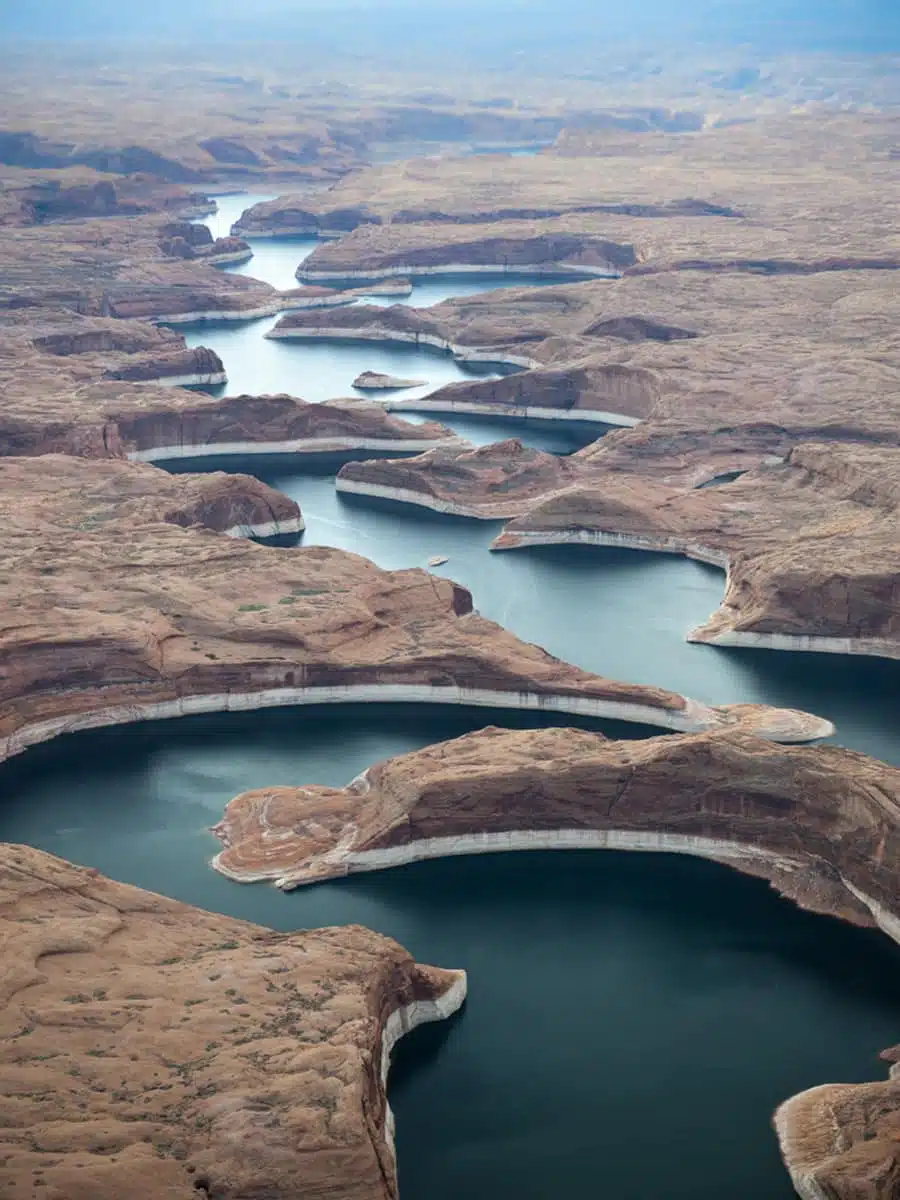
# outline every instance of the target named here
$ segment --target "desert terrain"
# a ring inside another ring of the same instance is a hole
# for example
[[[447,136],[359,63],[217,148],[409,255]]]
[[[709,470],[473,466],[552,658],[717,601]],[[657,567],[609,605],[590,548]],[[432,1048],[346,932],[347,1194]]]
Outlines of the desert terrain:
[[[549,49],[539,71],[473,62],[434,81],[426,68],[340,57],[299,63],[291,52],[247,45],[230,50],[3,50],[0,149],[0,498],[3,607],[0,760],[76,730],[196,713],[351,700],[479,705],[617,718],[674,732],[623,743],[577,729],[482,732],[377,765],[343,789],[271,787],[234,798],[220,824],[222,874],[293,885],[444,853],[573,843],[697,852],[766,878],[801,905],[898,936],[896,769],[840,747],[790,746],[834,733],[827,718],[771,706],[715,703],[582,670],[479,615],[466,588],[422,569],[387,571],[339,548],[259,545],[258,538],[303,533],[303,506],[248,473],[169,474],[153,463],[225,455],[351,453],[335,488],[470,518],[506,521],[495,551],[551,544],[620,546],[692,556],[728,570],[722,605],[689,640],[727,646],[900,658],[900,344],[898,338],[900,87],[888,57],[786,53],[747,63],[742,51],[662,51],[621,68],[612,49],[564,72]],[[396,1197],[397,1179],[385,1090],[391,1043],[415,1024],[448,1016],[463,1002],[464,975],[419,965],[394,942],[357,927],[281,935],[116,883],[30,847],[0,848],[6,942],[0,1178],[11,1196],[93,1200],[122,1195]],[[274,341],[412,345],[504,371],[405,400],[399,378],[367,376],[374,399],[226,394],[228,363],[178,328],[268,318]],[[803,1200],[886,1200],[897,1193],[900,1097],[895,1080],[806,1091],[781,1107],[775,1123],[786,1165]],[[455,414],[592,424],[597,440],[565,458],[510,438],[476,450],[454,431]],[[285,291],[229,267],[251,263],[254,238],[319,238]],[[479,276],[507,286],[423,308],[366,301],[406,297],[417,280]],[[250,207],[221,239],[196,223],[224,193],[252,189],[278,196]]]

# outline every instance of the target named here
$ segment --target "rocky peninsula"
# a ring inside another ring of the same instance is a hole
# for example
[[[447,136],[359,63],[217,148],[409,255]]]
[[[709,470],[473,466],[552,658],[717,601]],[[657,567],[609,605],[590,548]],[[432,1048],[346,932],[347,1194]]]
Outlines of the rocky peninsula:
[[[339,491],[393,500],[459,516],[490,520],[513,518],[492,544],[495,551],[553,544],[618,547],[682,555],[723,567],[728,575],[722,606],[688,640],[713,644],[900,657],[900,628],[897,617],[900,588],[898,522],[900,452],[893,447],[800,442],[783,455],[754,456],[747,441],[742,455],[729,456],[725,438],[715,449],[723,459],[713,467],[699,441],[674,460],[649,457],[647,436],[611,436],[566,458],[532,450],[515,439],[474,450],[447,446],[401,462],[375,461],[347,463],[335,481]],[[724,466],[726,482],[715,484]]]
[[[609,681],[563,662],[475,614],[468,590],[420,570],[386,572],[354,554],[322,547],[280,550],[217,536],[197,528],[177,529],[142,494],[158,478],[178,499],[168,516],[179,525],[235,525],[234,508],[219,501],[222,488],[241,494],[248,486],[241,476],[188,476],[176,481],[148,466],[110,461],[101,472],[87,459],[0,459],[0,504],[6,532],[0,546],[8,621],[1,637],[9,674],[0,699],[0,760],[63,732],[195,712],[234,711],[289,704],[397,700],[565,711],[687,730],[748,725],[779,741],[807,741],[830,735],[831,723],[808,714],[762,706],[714,708],[662,689]],[[58,468],[66,472],[65,490],[46,480]],[[282,497],[288,521],[299,518],[295,503]],[[266,500],[271,490],[252,481],[249,491]],[[22,488],[28,488],[30,504],[21,505]]]
[[[898,658],[900,646],[897,516],[900,499],[897,470],[900,458],[897,449],[815,443],[795,445],[786,456],[745,472],[728,484],[697,489],[649,483],[645,478],[605,472],[605,455],[588,456],[599,475],[587,486],[580,485],[552,496],[509,524],[494,544],[497,550],[555,542],[616,546],[683,554],[727,568],[726,592],[720,609],[689,635],[691,641]]]
[[[520,731],[489,728],[372,766],[344,789],[317,787],[263,789],[234,798],[216,830],[224,845],[213,866],[239,881],[270,879],[285,889],[333,877],[446,855],[520,849],[593,847],[681,852],[712,858],[770,879],[782,892],[804,906],[882,929],[900,942],[900,922],[896,902],[896,847],[900,833],[900,770],[837,747],[779,747],[741,729],[617,742],[583,730],[554,728]]]
[[[0,1032],[4,1080],[0,1145],[4,1182],[20,1195],[39,1191],[50,1200],[87,1200],[130,1193],[155,1200],[181,1195],[240,1196],[264,1190],[271,1198],[334,1196],[364,1200],[392,1200],[398,1194],[391,1117],[385,1094],[392,1047],[412,1027],[452,1015],[466,997],[465,973],[420,966],[396,943],[357,926],[284,934],[201,910],[111,880],[31,848],[0,844],[0,926],[6,959]]]
[[[576,485],[582,478],[581,465],[576,456],[562,457],[528,447],[516,438],[474,449],[436,448],[400,464],[369,460],[345,464],[338,473],[335,487],[341,492],[394,500],[449,514],[488,520],[505,519],[524,513],[550,495]]]

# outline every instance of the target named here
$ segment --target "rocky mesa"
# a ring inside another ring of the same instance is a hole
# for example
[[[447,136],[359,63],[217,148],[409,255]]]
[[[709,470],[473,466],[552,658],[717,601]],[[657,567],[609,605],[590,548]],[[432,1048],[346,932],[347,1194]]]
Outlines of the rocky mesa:
[[[900,834],[900,770],[837,746],[787,747],[773,745],[744,729],[618,741],[584,730],[556,728],[519,731],[489,728],[374,765],[343,789],[320,787],[262,789],[234,798],[216,830],[225,846],[213,865],[237,880],[271,879],[283,888],[444,855],[523,849],[593,847],[691,853],[714,859],[771,879],[780,890],[804,906],[865,924],[876,924],[900,942],[896,875]]]
[[[690,634],[690,640],[710,643],[897,657],[900,653],[900,574],[897,532],[899,451],[894,448],[844,444],[805,444],[717,486],[688,487],[684,478],[669,485],[613,468],[629,456],[612,443],[608,459],[602,446],[583,453],[598,473],[591,482],[553,495],[510,523],[494,544],[496,550],[553,543],[618,546],[683,554],[728,568],[724,603],[705,624]]]
[[[277,549],[166,523],[158,500],[121,503],[157,481],[177,492],[179,523],[197,522],[208,489],[215,493],[228,477],[185,477],[176,481],[152,467],[122,462],[96,463],[66,459],[66,495],[46,478],[63,464],[37,457],[0,460],[0,503],[5,531],[0,548],[6,621],[2,640],[7,672],[0,691],[0,759],[60,733],[103,725],[201,712],[355,700],[427,702],[548,709],[692,730],[749,723],[778,741],[811,740],[832,733],[831,723],[807,714],[761,706],[716,709],[662,689],[610,681],[569,665],[475,614],[468,590],[421,570],[386,572],[354,554],[323,547]],[[29,490],[30,504],[21,505],[22,489]]]
[[[128,1195],[164,1200],[177,1196],[265,1196],[394,1200],[398,1192],[391,1117],[385,1095],[391,1048],[415,1025],[449,1016],[464,1002],[465,973],[419,966],[397,943],[356,926],[286,934],[210,913],[122,884],[28,847],[3,844],[0,849],[0,935],[4,950],[0,1048],[4,1085],[0,1108],[0,1151],[4,1180],[16,1195],[40,1194],[48,1200],[85,1200]]]

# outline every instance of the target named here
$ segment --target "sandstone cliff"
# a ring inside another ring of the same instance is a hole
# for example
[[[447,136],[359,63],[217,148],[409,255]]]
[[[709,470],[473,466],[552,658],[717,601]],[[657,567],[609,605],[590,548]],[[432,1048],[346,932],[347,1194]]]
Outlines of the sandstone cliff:
[[[465,997],[465,975],[417,965],[396,943],[356,926],[285,935],[207,912],[118,883],[28,847],[0,845],[0,928],[5,964],[0,1015],[0,1056],[4,1081],[0,1110],[0,1155],[5,1183],[18,1195],[40,1195],[47,1200],[117,1200],[126,1195],[156,1200],[185,1196],[293,1198],[300,1194],[313,1200],[395,1200],[397,1181],[385,1084],[391,1046],[411,1026],[450,1015]]]
[[[345,700],[437,702],[570,711],[694,730],[751,721],[772,738],[791,741],[828,736],[831,724],[805,714],[759,706],[747,714],[715,709],[662,689],[611,681],[569,665],[473,613],[471,595],[462,587],[419,570],[385,572],[355,555],[322,547],[278,550],[164,522],[220,524],[235,514],[230,498],[247,492],[297,513],[294,503],[251,480],[226,476],[173,478],[153,468],[126,463],[34,458],[0,460],[0,591],[8,617],[0,640],[8,672],[0,685],[0,758],[68,730],[186,713]]]
[[[586,483],[555,494],[513,522],[495,543],[497,549],[554,542],[625,546],[683,554],[730,566],[723,605],[689,639],[725,645],[752,645],[898,657],[900,653],[900,577],[897,536],[899,450],[893,448],[812,444],[795,446],[784,459],[748,471],[726,485],[696,489],[651,482],[642,473],[606,472],[603,448],[581,457],[597,475]],[[625,457],[612,445],[611,466]]]
[[[900,941],[896,873],[900,840],[900,770],[837,747],[776,747],[740,730],[619,742],[576,729],[506,730],[491,728],[377,764],[344,789],[317,787],[263,789],[233,799],[217,831],[226,846],[213,865],[237,880],[270,879],[285,887],[440,855],[523,848],[602,846],[695,853],[765,876],[802,905],[868,924],[879,923]]]

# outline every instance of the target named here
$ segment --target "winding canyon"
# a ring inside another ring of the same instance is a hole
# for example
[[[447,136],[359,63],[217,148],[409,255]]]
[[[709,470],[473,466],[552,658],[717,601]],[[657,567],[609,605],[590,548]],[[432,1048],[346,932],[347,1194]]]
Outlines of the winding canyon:
[[[874,1079],[898,1028],[900,912],[897,901],[900,374],[896,351],[897,188],[892,109],[796,108],[804,83],[787,64],[777,103],[750,113],[722,87],[717,120],[675,109],[597,108],[513,119],[502,104],[460,99],[454,123],[431,108],[314,97],[304,135],[245,130],[207,99],[209,128],[142,151],[90,152],[91,106],[65,119],[84,122],[84,142],[0,140],[7,259],[0,285],[0,488],[4,671],[0,689],[3,975],[0,1177],[15,1196],[83,1200],[119,1195],[382,1197],[409,1197],[627,1189],[651,1126],[661,1142],[640,1186],[686,1198],[799,1194],[806,1200],[890,1200],[899,1185],[900,1083]],[[382,156],[382,145],[451,129],[468,153]],[[471,153],[504,136],[553,145],[533,154]],[[399,1054],[387,1106],[387,1075],[395,1042],[430,1022]]]

